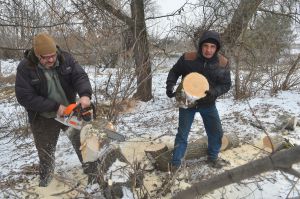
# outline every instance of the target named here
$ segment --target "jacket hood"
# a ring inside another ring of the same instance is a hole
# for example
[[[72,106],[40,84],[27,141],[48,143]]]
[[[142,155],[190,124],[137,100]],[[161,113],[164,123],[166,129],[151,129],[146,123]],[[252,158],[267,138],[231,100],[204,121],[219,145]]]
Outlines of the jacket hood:
[[[218,32],[214,31],[213,31],[207,30],[209,31],[205,31],[202,35],[199,41],[198,50],[200,54],[202,54],[201,51],[202,44],[205,43],[206,40],[215,40],[217,45],[217,48],[216,55],[219,50],[220,50],[221,46],[220,35]]]

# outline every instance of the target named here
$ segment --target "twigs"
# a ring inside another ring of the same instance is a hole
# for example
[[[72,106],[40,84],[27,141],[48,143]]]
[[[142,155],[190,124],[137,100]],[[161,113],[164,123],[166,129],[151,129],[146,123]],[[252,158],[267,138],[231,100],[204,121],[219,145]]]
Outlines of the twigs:
[[[268,133],[265,128],[262,124],[261,122],[257,117],[248,100],[247,99],[247,103],[251,111],[251,112],[255,119],[258,123],[261,128],[268,138],[270,143],[271,143],[272,151],[273,153],[274,151],[275,150],[271,139]]]

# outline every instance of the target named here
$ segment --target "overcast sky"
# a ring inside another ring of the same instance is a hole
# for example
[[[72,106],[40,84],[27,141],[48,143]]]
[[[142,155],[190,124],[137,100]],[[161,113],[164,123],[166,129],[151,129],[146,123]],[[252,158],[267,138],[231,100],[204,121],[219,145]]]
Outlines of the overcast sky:
[[[168,14],[173,12],[174,11],[175,11],[183,5],[186,1],[184,0],[156,0],[157,4],[160,6],[160,10],[161,14]]]

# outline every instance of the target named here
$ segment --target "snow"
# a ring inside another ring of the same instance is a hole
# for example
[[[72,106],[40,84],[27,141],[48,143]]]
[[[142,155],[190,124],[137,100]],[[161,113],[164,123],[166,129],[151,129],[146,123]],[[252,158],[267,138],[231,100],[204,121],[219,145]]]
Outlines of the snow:
[[[207,167],[203,160],[187,161],[187,165],[191,168],[187,176],[190,176],[190,180],[186,182],[178,180],[176,187],[188,187],[192,183],[203,178],[204,179],[253,160],[264,156],[268,153],[258,149],[262,147],[261,138],[266,135],[263,130],[254,127],[251,123],[257,123],[257,118],[270,134],[274,134],[273,128],[279,115],[286,114],[300,118],[300,93],[299,89],[281,92],[274,96],[262,95],[245,100],[235,101],[230,93],[218,100],[217,105],[225,133],[235,132],[241,140],[241,146],[231,150],[225,151],[220,154],[221,158],[229,161],[230,165],[221,170],[213,170]],[[174,62],[163,62],[155,71],[153,75],[153,99],[148,102],[136,102],[136,106],[129,111],[119,115],[116,128],[118,132],[126,136],[126,141],[119,144],[127,159],[131,162],[135,160],[145,162],[144,149],[151,143],[162,142],[172,147],[177,130],[178,118],[178,110],[174,105],[174,99],[169,99],[165,94],[165,82],[168,71]],[[0,100],[1,127],[0,142],[0,162],[1,168],[0,173],[1,185],[0,199],[14,193],[20,196],[25,193],[4,187],[9,182],[17,182],[19,187],[26,189],[29,187],[32,192],[40,194],[40,198],[49,196],[55,189],[55,193],[63,191],[62,186],[58,179],[54,180],[49,188],[38,188],[38,173],[30,173],[24,176],[24,168],[38,163],[37,153],[30,134],[27,138],[15,138],[16,134],[11,131],[22,124],[26,123],[24,109],[17,105],[16,99],[11,100]],[[294,188],[290,193],[292,183],[287,179],[298,180],[290,175],[285,176],[279,172],[269,172],[253,178],[216,190],[204,197],[207,198],[282,198],[298,196],[299,184],[297,180]],[[65,133],[62,132],[59,138],[56,153],[56,174],[69,180],[80,181],[83,188],[89,193],[96,197],[101,198],[97,185],[86,185],[86,177],[81,171],[81,165]],[[114,69],[103,69],[95,76],[93,66],[86,66],[93,85],[104,86],[110,74],[115,74]],[[161,185],[161,177],[167,175],[160,172],[149,172],[146,176],[144,181],[149,190],[154,190]],[[200,116],[196,115],[189,137],[189,142],[206,134]],[[4,75],[15,74],[18,62],[10,60],[1,60],[1,68]],[[118,160],[110,169],[110,171],[120,171],[121,173],[114,172],[113,181],[125,182],[127,175],[117,168],[126,166]],[[288,138],[294,143],[300,144],[300,126],[282,135]],[[131,192],[124,186],[123,189],[126,193],[123,198],[128,199],[134,198]],[[169,194],[164,198],[170,198]],[[23,176],[23,181],[19,178]]]

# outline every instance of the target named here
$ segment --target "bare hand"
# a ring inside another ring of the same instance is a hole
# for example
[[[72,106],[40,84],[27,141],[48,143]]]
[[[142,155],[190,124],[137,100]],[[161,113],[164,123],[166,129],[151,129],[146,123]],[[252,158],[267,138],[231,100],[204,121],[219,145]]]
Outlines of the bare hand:
[[[62,117],[64,115],[64,111],[66,107],[64,105],[60,105],[58,110],[57,111],[57,115]]]
[[[90,98],[86,96],[82,96],[79,100],[79,104],[80,103],[82,108],[85,108],[90,107],[91,101],[90,103]]]

